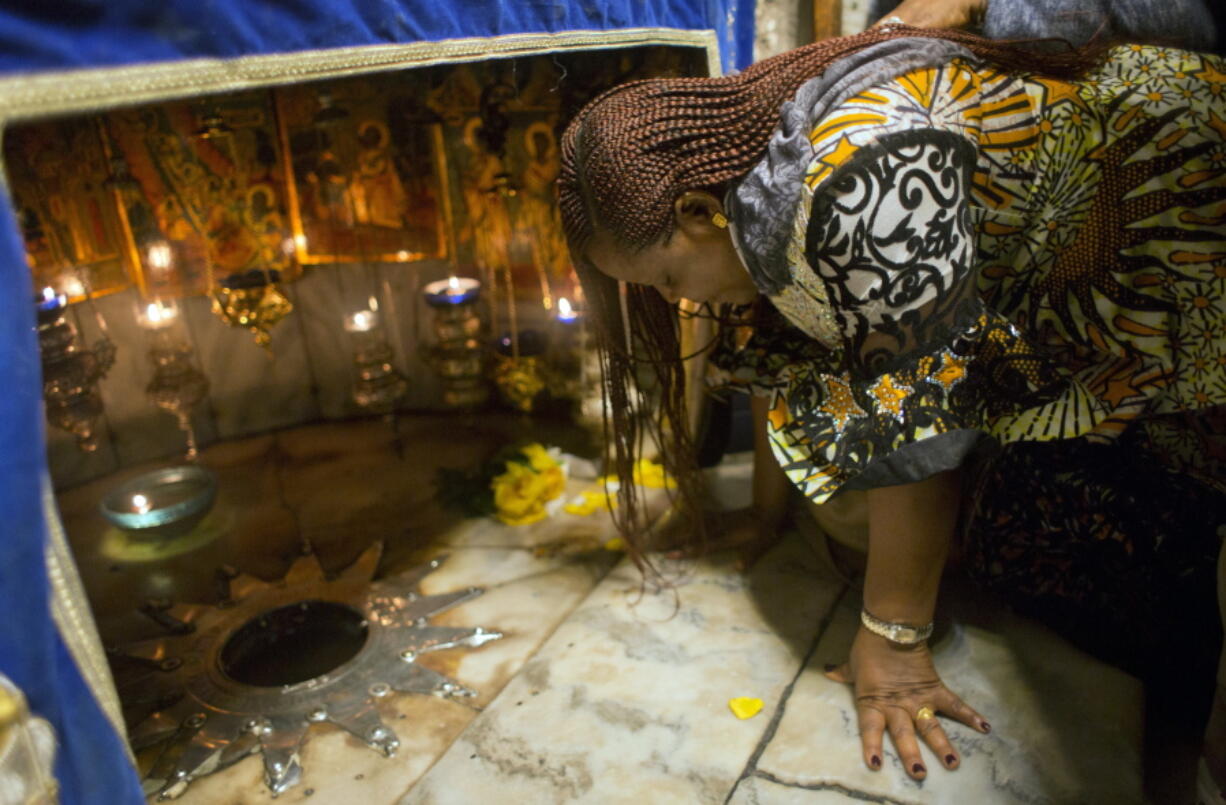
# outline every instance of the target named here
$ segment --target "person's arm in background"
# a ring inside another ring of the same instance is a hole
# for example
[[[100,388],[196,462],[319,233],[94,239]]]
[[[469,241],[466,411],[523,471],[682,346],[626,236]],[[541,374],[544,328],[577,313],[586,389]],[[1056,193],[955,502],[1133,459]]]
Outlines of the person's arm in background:
[[[904,0],[901,4],[891,0],[877,0],[870,8],[870,20],[898,16],[904,23],[920,27],[977,27],[984,36],[994,39],[1062,38],[1080,46],[1097,35],[1110,40],[1162,43],[1197,50],[1212,50],[1224,32],[1220,29],[1224,3],[1220,0]]]

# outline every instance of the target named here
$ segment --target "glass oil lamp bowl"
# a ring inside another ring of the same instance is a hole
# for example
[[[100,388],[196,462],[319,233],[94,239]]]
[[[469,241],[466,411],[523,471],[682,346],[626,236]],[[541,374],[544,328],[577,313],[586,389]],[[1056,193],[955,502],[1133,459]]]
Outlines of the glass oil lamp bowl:
[[[134,536],[151,539],[167,539],[188,533],[207,515],[215,500],[217,488],[217,477],[208,469],[193,464],[157,470],[140,476],[122,485],[105,496],[100,505],[101,512],[112,524]]]

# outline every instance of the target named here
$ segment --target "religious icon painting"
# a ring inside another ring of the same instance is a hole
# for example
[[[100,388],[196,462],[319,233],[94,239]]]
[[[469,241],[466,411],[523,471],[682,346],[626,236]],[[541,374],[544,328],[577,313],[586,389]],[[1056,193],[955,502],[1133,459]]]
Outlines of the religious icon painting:
[[[95,297],[121,290],[131,285],[134,266],[129,261],[119,212],[112,189],[114,180],[95,118],[74,118],[12,127],[4,133],[4,156],[13,200],[36,290],[48,288],[74,302],[84,298],[87,291]]]
[[[299,259],[306,264],[357,262],[405,262],[446,256],[446,234],[450,226],[441,128],[412,83],[395,76],[379,76],[289,87],[276,91],[285,157],[292,180],[291,215]]]
[[[103,119],[104,137],[124,175],[114,185],[129,236],[128,244],[144,296],[177,297],[200,294],[257,273],[271,282],[295,279],[301,274],[288,217],[288,191],[271,93],[251,92],[110,112]]]

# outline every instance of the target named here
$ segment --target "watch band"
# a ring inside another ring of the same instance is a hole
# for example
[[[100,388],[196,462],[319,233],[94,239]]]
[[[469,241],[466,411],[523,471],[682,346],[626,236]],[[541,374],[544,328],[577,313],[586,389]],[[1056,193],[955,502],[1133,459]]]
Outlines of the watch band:
[[[922,626],[891,622],[882,620],[872,615],[866,608],[862,608],[861,615],[861,622],[869,631],[899,645],[913,645],[927,640],[932,635],[934,623],[930,622]]]

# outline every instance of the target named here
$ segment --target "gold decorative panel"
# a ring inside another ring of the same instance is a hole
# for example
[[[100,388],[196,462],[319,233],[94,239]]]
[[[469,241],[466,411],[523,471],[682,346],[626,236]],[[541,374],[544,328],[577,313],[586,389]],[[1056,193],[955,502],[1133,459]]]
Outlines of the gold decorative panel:
[[[124,235],[112,191],[107,162],[95,119],[76,118],[15,128],[5,134],[5,157],[15,205],[36,290],[48,287],[74,301],[84,296],[86,285],[95,296],[120,290],[130,285],[133,266],[129,265]]]
[[[288,193],[271,95],[267,92],[249,92],[198,101],[180,102],[112,112],[103,119],[103,130],[117,163],[128,172],[114,183],[128,231],[133,263],[139,264],[141,290],[146,296],[175,297],[205,293],[225,278],[250,272],[278,272],[283,281],[300,275],[288,215]]]
[[[376,261],[401,262],[446,256],[447,210],[441,130],[416,102],[414,90],[400,77],[378,76],[281,89],[275,94],[282,124],[283,149],[293,182],[292,218],[299,259],[305,264]]]

